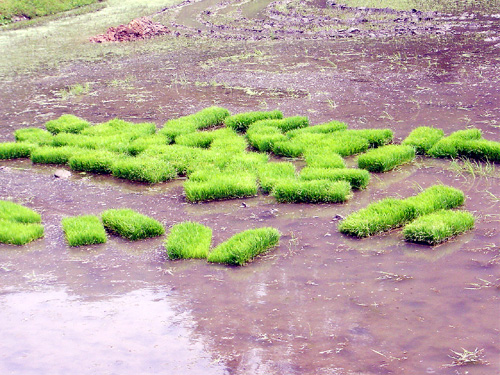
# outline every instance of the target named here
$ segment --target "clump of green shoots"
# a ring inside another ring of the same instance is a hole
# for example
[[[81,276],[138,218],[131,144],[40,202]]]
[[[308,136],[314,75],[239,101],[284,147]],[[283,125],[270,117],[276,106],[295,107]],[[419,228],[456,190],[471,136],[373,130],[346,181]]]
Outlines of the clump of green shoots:
[[[400,165],[411,162],[415,157],[415,150],[412,146],[396,145],[389,145],[370,150],[367,153],[363,154],[358,157],[358,167],[373,172],[385,172],[393,169]]]
[[[0,160],[10,159],[25,158],[30,157],[31,153],[36,147],[34,144],[22,142],[7,142],[3,143],[0,143]]]
[[[212,237],[212,229],[197,222],[184,222],[174,225],[171,229],[170,233],[165,243],[165,248],[170,259],[182,259],[195,258],[206,259],[209,253]]]
[[[45,126],[48,131],[53,134],[64,133],[80,133],[84,129],[90,126],[89,122],[86,121],[76,116],[69,114],[65,114],[54,120],[51,120],[45,123]]]
[[[403,145],[412,146],[415,148],[417,154],[425,154],[439,141],[444,137],[444,133],[442,129],[434,128],[432,127],[422,126],[413,130],[402,143]]]
[[[104,226],[109,230],[123,237],[131,240],[135,240],[159,236],[164,234],[165,230],[162,224],[156,220],[130,209],[110,209],[103,212],[101,216]]]
[[[79,246],[95,244],[105,243],[107,239],[106,233],[103,225],[101,221],[97,216],[91,215],[85,215],[83,216],[69,217],[62,219],[62,225],[67,241],[70,246]]]
[[[33,210],[18,204],[8,201],[0,200],[0,242],[2,243],[18,245],[23,245],[44,236],[44,227],[40,224],[41,220],[41,216]]]
[[[411,242],[423,243],[430,245],[436,245],[467,231],[474,227],[474,217],[471,213],[464,211],[441,210],[430,214],[419,217],[414,221],[406,225],[403,231],[404,240]]]
[[[265,227],[263,228],[251,229],[237,234],[219,245],[209,253],[207,260],[210,262],[228,264],[231,265],[243,265],[258,255],[267,251],[279,243],[280,235],[279,231],[271,227]]]
[[[259,183],[261,188],[264,193],[270,193],[276,184],[277,183],[283,180],[294,180],[296,177],[296,173],[295,166],[290,162],[279,162],[277,163],[267,163],[262,166],[258,169],[258,173]]]
[[[300,180],[318,180],[341,181],[348,181],[353,189],[365,189],[370,180],[370,174],[367,170],[348,168],[324,168],[306,167],[301,170],[300,175]]]
[[[289,180],[281,180],[276,182],[271,194],[275,197],[278,202],[283,203],[339,203],[344,202],[352,196],[351,189],[351,185],[346,181],[338,181],[318,180],[306,181],[305,180]]]
[[[113,176],[126,179],[133,181],[145,182],[153,184],[155,183],[162,182],[175,178],[177,175],[176,169],[169,163],[158,158],[140,155],[136,157],[123,157],[115,160],[111,166],[111,169]]]
[[[237,114],[225,118],[224,123],[227,127],[239,132],[245,132],[250,125],[260,120],[269,119],[282,119],[284,114],[280,111],[276,110],[267,112],[259,111],[249,112]]]

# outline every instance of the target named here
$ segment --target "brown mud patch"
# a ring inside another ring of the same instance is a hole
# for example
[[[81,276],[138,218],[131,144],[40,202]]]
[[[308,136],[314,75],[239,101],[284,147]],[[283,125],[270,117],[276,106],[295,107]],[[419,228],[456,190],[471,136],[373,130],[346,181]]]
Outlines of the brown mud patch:
[[[13,199],[42,213],[46,237],[22,248],[0,244],[0,372],[30,374],[61,372],[93,373],[278,374],[450,374],[495,375],[500,371],[499,319],[500,238],[499,165],[419,158],[415,162],[388,173],[373,175],[370,185],[343,205],[276,204],[270,196],[194,205],[185,203],[181,181],[154,185],[135,184],[104,176],[74,173],[67,179],[55,179],[56,166],[33,166],[29,160],[0,161],[0,199]],[[499,20],[487,19],[477,29],[458,19],[463,26],[447,33],[374,38],[310,39],[246,39],[196,38],[170,35],[133,44],[144,48],[126,57],[105,54],[99,62],[74,62],[32,75],[13,77],[0,82],[0,141],[13,141],[15,129],[32,126],[42,128],[45,122],[68,112],[97,123],[116,117],[133,121],[154,121],[159,127],[168,119],[192,113],[210,105],[222,105],[234,113],[259,109],[280,109],[287,115],[307,115],[313,124],[335,119],[347,122],[351,128],[392,128],[398,142],[419,125],[436,126],[448,133],[469,127],[480,128],[486,138],[500,142],[498,41],[494,42]],[[60,223],[62,217],[79,214],[99,214],[106,209],[129,207],[161,221],[167,228],[186,220],[198,221],[213,228],[215,245],[244,229],[260,226],[275,226],[284,234],[279,247],[243,268],[224,267],[199,261],[168,261],[163,251],[163,237],[132,243],[111,235],[107,244],[77,249],[67,247]],[[399,230],[359,241],[338,234],[337,219],[387,196],[406,197],[439,182],[464,190],[467,196],[465,208],[477,215],[476,229],[436,248],[405,244]],[[488,365],[444,368],[453,360],[447,356],[462,349],[483,348]],[[58,93],[69,85],[90,82],[90,93],[63,99]],[[266,9],[248,2],[242,5],[247,19],[266,19]],[[201,9],[217,3],[198,4]]]
[[[115,27],[111,27],[104,33],[90,38],[90,41],[94,43],[113,42],[127,42],[145,39],[149,39],[158,36],[170,33],[169,29],[163,25],[152,21],[146,17],[135,19],[128,24]]]

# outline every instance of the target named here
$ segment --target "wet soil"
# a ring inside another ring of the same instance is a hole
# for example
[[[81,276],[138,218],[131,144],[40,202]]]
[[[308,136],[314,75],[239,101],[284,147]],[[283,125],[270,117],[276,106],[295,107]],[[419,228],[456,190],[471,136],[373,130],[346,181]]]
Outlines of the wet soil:
[[[29,160],[0,161],[0,199],[12,199],[42,213],[46,237],[21,248],[0,244],[0,372],[4,374],[77,373],[166,374],[497,374],[500,370],[499,318],[500,240],[499,165],[476,164],[421,158],[390,173],[373,175],[371,184],[347,203],[332,205],[278,204],[269,196],[193,205],[185,202],[181,181],[154,185],[135,184],[103,176],[73,173],[69,179],[56,179],[53,175],[58,166],[33,166]],[[153,121],[160,127],[166,120],[216,104],[235,112],[259,109],[280,109],[287,115],[307,115],[313,124],[334,119],[346,121],[351,128],[390,127],[400,141],[415,127],[423,125],[441,127],[446,133],[472,126],[480,128],[487,139],[500,141],[500,114],[498,18],[462,23],[443,34],[430,33],[344,38],[224,38],[226,34],[240,34],[240,29],[217,34],[222,37],[207,37],[202,19],[220,20],[225,13],[229,24],[240,7],[255,25],[269,17],[268,2],[244,2],[228,9],[210,0],[178,8],[171,14],[160,13],[157,17],[170,17],[187,28],[201,28],[200,36],[169,35],[161,38],[161,49],[149,40],[150,50],[118,59],[110,55],[95,63],[70,62],[58,69],[5,79],[0,85],[0,141],[13,141],[13,130],[28,126],[43,127],[44,122],[68,112],[98,123],[116,117],[134,121]],[[276,226],[283,234],[280,246],[242,269],[208,264],[202,261],[169,261],[163,252],[164,237],[131,243],[111,235],[107,244],[77,249],[68,248],[59,222],[64,216],[101,213],[104,209],[129,207],[162,221],[167,228],[185,220],[196,220],[213,228],[215,245],[241,230],[261,226]],[[463,190],[467,196],[465,207],[478,217],[475,230],[437,247],[405,244],[399,230],[362,240],[350,239],[336,232],[336,219],[386,196],[407,197],[439,181]],[[449,368],[451,350],[483,348],[488,364]],[[90,93],[62,98],[59,92],[73,84],[91,82]]]

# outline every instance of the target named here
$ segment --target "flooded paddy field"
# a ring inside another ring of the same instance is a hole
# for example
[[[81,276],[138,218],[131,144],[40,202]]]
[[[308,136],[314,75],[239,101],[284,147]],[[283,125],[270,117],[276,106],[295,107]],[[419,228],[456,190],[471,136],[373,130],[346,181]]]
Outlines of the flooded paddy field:
[[[373,174],[369,186],[344,204],[277,204],[270,195],[201,204],[186,203],[181,180],[151,185],[127,182],[110,177],[73,172],[67,180],[53,177],[59,166],[34,165],[28,160],[0,161],[0,199],[13,200],[41,213],[46,237],[22,247],[0,244],[0,374],[62,374],[70,371],[85,374],[420,374],[497,374],[500,370],[500,187],[499,164],[418,157],[414,162],[382,174]],[[303,30],[295,15],[267,1],[220,4],[211,0],[189,3],[161,12],[165,5],[156,0],[157,9],[140,10],[172,28],[170,36],[125,44],[93,45],[85,41],[113,24],[99,24],[99,11],[94,16],[96,25],[73,40],[75,51],[52,49],[57,64],[47,64],[46,54],[51,42],[36,35],[55,37],[86,15],[32,28],[0,31],[0,43],[4,46],[22,36],[33,43],[29,57],[40,64],[32,65],[16,55],[24,46],[9,45],[12,56],[1,64],[0,142],[14,141],[13,131],[26,127],[43,127],[45,122],[68,112],[98,124],[116,117],[133,122],[150,121],[161,127],[166,121],[215,104],[237,112],[280,109],[286,116],[307,115],[313,125],[334,119],[346,122],[351,129],[391,128],[397,144],[418,126],[436,126],[448,133],[470,127],[480,128],[486,139],[500,142],[500,61],[499,18],[477,11],[473,19],[438,15],[415,23],[416,30],[394,33],[393,20],[403,15],[390,13],[376,18],[378,27],[362,28],[373,21],[352,23],[363,11],[346,9],[351,25],[330,32],[326,3],[311,1],[318,27],[282,36],[277,30]],[[165,254],[163,237],[131,242],[111,235],[106,244],[70,249],[65,240],[60,219],[72,215],[99,214],[108,208],[131,208],[161,221],[166,228],[189,219],[213,228],[215,246],[245,229],[272,225],[283,233],[279,247],[241,268],[209,264],[201,260],[170,261]],[[339,219],[384,197],[409,197],[439,182],[462,190],[466,196],[465,209],[476,215],[476,229],[435,247],[405,243],[399,230],[360,240],[341,235],[336,228]],[[459,366],[450,355],[482,349],[481,363]],[[88,88],[81,92],[71,91],[76,84]],[[112,11],[113,2],[101,12]],[[355,156],[346,163],[355,166]]]

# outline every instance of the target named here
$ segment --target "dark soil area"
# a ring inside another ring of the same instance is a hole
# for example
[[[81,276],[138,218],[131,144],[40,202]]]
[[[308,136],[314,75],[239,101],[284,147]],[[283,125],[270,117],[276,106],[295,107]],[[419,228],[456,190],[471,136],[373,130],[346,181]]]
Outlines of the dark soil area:
[[[73,173],[69,179],[53,178],[57,166],[33,166],[29,160],[0,161],[0,199],[10,199],[41,212],[46,238],[21,248],[0,244],[0,374],[70,373],[297,374],[497,374],[500,370],[499,316],[500,242],[500,166],[492,164],[422,158],[385,174],[373,174],[371,184],[345,204],[278,204],[269,196],[204,204],[188,204],[183,196],[182,180],[152,185],[125,182],[111,177]],[[172,31],[155,39],[123,43],[139,50],[124,56],[104,55],[96,62],[71,61],[30,74],[13,76],[0,82],[0,142],[14,141],[13,131],[26,127],[43,127],[45,122],[67,112],[97,123],[117,117],[135,122],[151,121],[162,127],[165,121],[217,104],[235,112],[280,109],[287,116],[304,115],[314,124],[334,119],[344,121],[353,129],[391,128],[398,143],[418,126],[436,126],[448,133],[473,126],[481,129],[485,138],[500,142],[500,18],[476,14],[472,16],[343,8],[314,0],[289,8],[281,2],[219,2],[212,0],[181,3],[149,17]],[[213,228],[215,245],[243,230],[263,226],[277,227],[283,234],[280,247],[242,268],[210,265],[202,261],[169,261],[163,249],[164,237],[132,243],[112,236],[107,244],[78,249],[68,248],[60,223],[63,217],[128,207],[155,218],[168,227],[186,220],[198,221]],[[407,197],[439,182],[464,190],[467,197],[465,207],[476,216],[476,229],[437,247],[405,244],[399,230],[358,241],[339,234],[336,227],[339,218],[387,196]],[[450,367],[452,351],[463,350],[484,349],[484,364]],[[61,97],[62,89],[89,82],[89,92]],[[355,166],[355,158],[348,158],[348,165]]]

